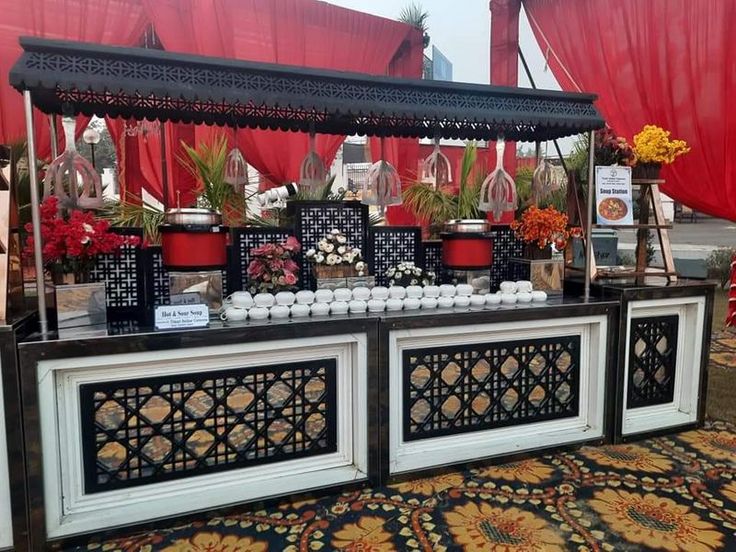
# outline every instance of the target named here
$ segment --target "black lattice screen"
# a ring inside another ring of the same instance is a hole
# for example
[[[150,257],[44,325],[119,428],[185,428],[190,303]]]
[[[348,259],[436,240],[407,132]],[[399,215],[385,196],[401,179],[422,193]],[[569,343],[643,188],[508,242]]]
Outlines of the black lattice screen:
[[[363,256],[367,258],[367,247],[368,207],[356,201],[337,202],[333,201],[301,201],[287,203],[289,214],[294,215],[294,227],[295,235],[302,245],[303,251],[316,246],[317,242],[333,228],[340,230],[344,233],[350,245],[361,249]],[[299,264],[303,267],[301,271],[301,287],[308,287],[312,281],[312,275],[311,264],[303,262],[303,255],[300,255]]]
[[[437,277],[435,283],[439,284],[444,282],[444,269],[442,263],[442,243],[438,240],[433,240],[431,241],[425,241],[422,243],[423,249],[423,265],[426,270],[433,271]]]
[[[407,441],[533,422],[576,416],[579,410],[580,336],[561,336],[499,343],[446,346],[403,351],[403,437]]]
[[[632,318],[630,331],[627,408],[633,408],[668,403],[673,400],[676,369],[677,339],[680,318],[676,315],[654,317]]]
[[[169,274],[167,270],[163,265],[161,246],[152,246],[147,248],[147,262],[146,279],[147,299],[149,306],[165,305],[169,303]],[[230,288],[230,280],[228,267],[232,265],[232,260],[233,256],[232,247],[228,246],[227,256],[228,264],[222,271],[223,294],[230,294],[234,290]]]
[[[509,262],[511,258],[518,257],[522,257],[524,248],[523,242],[514,235],[514,231],[508,226],[494,226],[492,230],[493,238],[493,263],[491,269],[491,291],[497,290],[500,283],[505,280],[527,279],[521,278],[511,272]]]
[[[134,246],[124,245],[117,254],[100,255],[96,258],[94,267],[90,272],[90,278],[92,282],[105,282],[107,307],[110,314],[131,314],[141,312],[145,304],[145,270],[142,250],[140,246]],[[142,229],[134,228],[111,228],[112,232],[125,236],[138,237],[142,242],[143,234]]]
[[[214,373],[178,375],[82,385],[80,389],[85,493],[91,493],[214,472],[334,452],[337,448],[336,360],[328,359],[275,366],[262,366],[219,371]]]
[[[388,280],[384,275],[387,269],[403,261],[413,262],[418,266],[423,266],[421,254],[421,227],[403,227],[377,226],[369,229],[368,236],[368,258],[372,259],[371,273],[375,275],[377,285],[387,285]]]
[[[285,241],[288,236],[293,235],[292,229],[280,228],[247,228],[238,228],[233,230],[233,256],[231,280],[232,291],[247,289],[248,284],[247,271],[247,267],[251,260],[250,249],[258,247],[267,243],[279,243]]]

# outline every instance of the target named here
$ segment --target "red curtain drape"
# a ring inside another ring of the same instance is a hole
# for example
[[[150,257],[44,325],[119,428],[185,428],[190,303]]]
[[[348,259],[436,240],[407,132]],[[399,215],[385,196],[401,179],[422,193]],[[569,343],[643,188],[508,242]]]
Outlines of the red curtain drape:
[[[9,85],[7,78],[10,69],[22,52],[18,42],[19,36],[32,36],[119,45],[131,45],[137,41],[146,25],[140,0],[99,0],[92,2],[81,0],[0,0],[0,103],[0,143],[11,143],[25,138],[26,134],[22,95]],[[35,133],[39,157],[47,157],[50,151],[48,119],[36,110]],[[89,118],[79,118],[78,132],[82,132]]]
[[[383,74],[390,73],[389,66],[402,44],[417,32],[404,24],[310,0],[143,0],[146,11],[164,48],[168,50],[257,61]],[[243,129],[231,138],[244,153],[247,161],[269,180],[276,184],[297,179],[300,164],[308,149],[308,136],[303,133]],[[327,164],[331,162],[344,137],[318,135],[316,148]],[[205,129],[197,129],[197,142],[212,132]],[[170,149],[177,147],[179,137],[174,136]],[[228,137],[232,131],[224,130]],[[177,169],[170,164],[172,172]]]
[[[523,0],[533,31],[560,85],[566,90],[584,90],[599,94],[598,106],[611,127],[619,134],[630,138],[646,124],[657,124],[672,131],[673,136],[684,139],[691,145],[692,151],[665,169],[663,191],[675,199],[702,212],[736,221],[736,113],[730,103],[736,92],[736,57],[732,53],[736,28],[736,2],[715,0],[620,0],[613,2],[606,0]]]

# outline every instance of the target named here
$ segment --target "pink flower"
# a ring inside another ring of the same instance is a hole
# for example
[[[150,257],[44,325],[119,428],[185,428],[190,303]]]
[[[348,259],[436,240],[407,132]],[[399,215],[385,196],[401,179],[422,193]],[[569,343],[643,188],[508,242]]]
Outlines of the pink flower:
[[[293,236],[289,236],[286,240],[283,245],[284,249],[291,252],[299,252],[301,248],[301,245],[297,239]]]
[[[299,268],[297,263],[290,259],[287,259],[284,263],[284,269],[285,271],[296,272]]]
[[[284,277],[283,275],[284,280],[287,285],[295,285],[297,281],[297,279],[295,275],[291,272],[285,272]]]

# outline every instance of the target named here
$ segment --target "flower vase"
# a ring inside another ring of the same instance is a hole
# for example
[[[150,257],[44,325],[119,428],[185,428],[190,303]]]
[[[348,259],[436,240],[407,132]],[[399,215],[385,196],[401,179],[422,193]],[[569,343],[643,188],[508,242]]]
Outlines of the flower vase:
[[[659,180],[662,166],[658,163],[637,163],[632,170],[632,179],[649,180]]]
[[[539,248],[536,244],[530,243],[526,243],[524,246],[524,258],[530,260],[550,260],[552,257],[552,251],[550,246]]]
[[[104,282],[90,282],[89,273],[85,271],[71,272],[53,271],[57,323],[59,330],[92,326],[105,326],[107,322],[106,309],[106,291]]]

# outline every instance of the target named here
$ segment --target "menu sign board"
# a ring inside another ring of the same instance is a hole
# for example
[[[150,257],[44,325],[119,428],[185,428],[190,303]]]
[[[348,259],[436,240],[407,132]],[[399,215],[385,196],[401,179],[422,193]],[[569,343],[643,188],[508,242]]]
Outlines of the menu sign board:
[[[596,211],[598,223],[604,225],[633,225],[632,191],[631,182],[631,167],[612,166],[595,166],[596,199]]]

